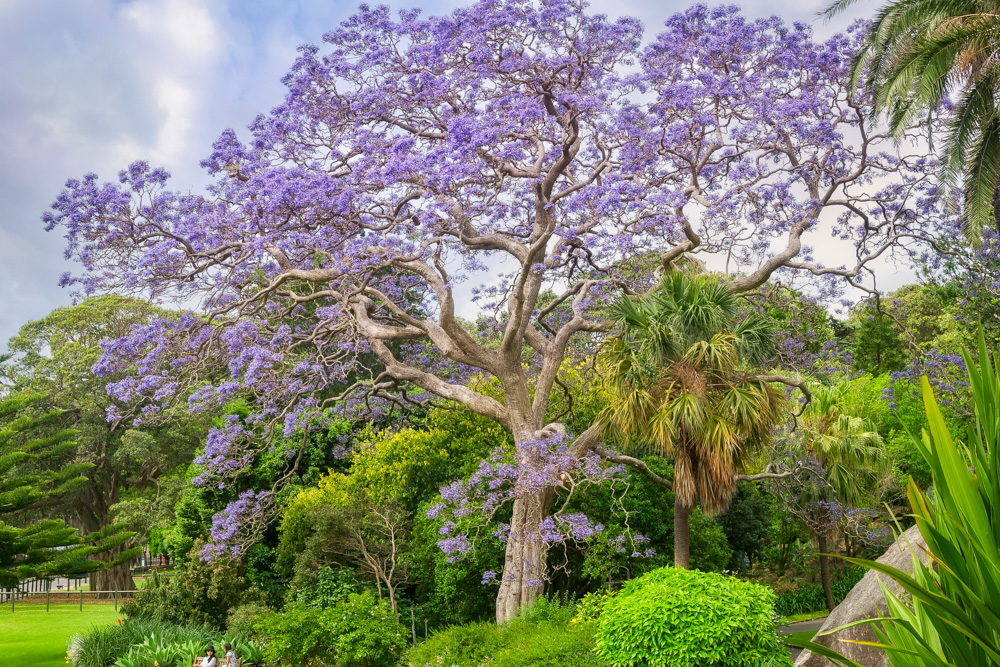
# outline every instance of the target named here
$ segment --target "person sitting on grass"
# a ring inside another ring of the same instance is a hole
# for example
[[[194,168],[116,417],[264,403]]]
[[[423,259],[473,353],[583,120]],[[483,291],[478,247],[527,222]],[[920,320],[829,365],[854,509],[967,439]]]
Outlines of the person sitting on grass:
[[[208,645],[205,650],[206,656],[202,658],[200,664],[191,665],[190,667],[219,667],[215,655],[215,650],[213,645]]]
[[[223,646],[225,653],[225,667],[237,667],[238,663],[237,657],[233,651],[231,643],[227,642]]]

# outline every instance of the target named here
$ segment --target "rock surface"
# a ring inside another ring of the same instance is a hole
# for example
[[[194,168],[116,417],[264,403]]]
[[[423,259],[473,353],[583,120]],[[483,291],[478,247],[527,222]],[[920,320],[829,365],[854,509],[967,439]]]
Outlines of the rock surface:
[[[851,591],[841,604],[836,607],[821,628],[820,633],[864,618],[884,613],[886,609],[884,598],[874,571],[869,571]],[[862,625],[823,637],[816,637],[816,642],[829,647],[865,667],[890,667],[882,650],[850,643],[841,640],[875,641],[876,637],[869,626]],[[926,553],[918,548],[926,544],[915,525],[908,530],[879,558],[879,562],[907,572],[912,572],[912,562],[911,553],[907,545],[912,545],[926,563]],[[795,667],[830,667],[833,663],[808,651],[803,651],[795,661]],[[898,594],[900,589],[896,583],[883,575],[877,575],[888,589]]]

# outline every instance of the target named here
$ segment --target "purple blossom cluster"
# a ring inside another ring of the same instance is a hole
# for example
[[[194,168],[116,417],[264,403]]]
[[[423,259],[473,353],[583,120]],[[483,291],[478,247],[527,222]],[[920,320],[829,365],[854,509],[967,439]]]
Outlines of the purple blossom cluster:
[[[248,545],[256,539],[257,532],[265,527],[269,518],[269,512],[275,499],[271,492],[244,491],[236,500],[229,503],[223,511],[212,518],[212,542],[206,544],[201,553],[202,560],[209,560],[215,556],[226,555],[236,557],[243,555]]]
[[[570,496],[582,487],[610,482],[624,475],[623,466],[610,464],[592,452],[580,453],[572,451],[571,440],[561,433],[534,439],[517,445],[514,451],[496,450],[467,479],[454,481],[440,490],[443,501],[428,508],[428,518],[443,518],[438,533],[443,536],[438,545],[454,562],[470,552],[474,546],[468,532],[475,523],[462,519],[475,518],[489,521],[501,507],[526,496],[564,491]],[[532,530],[532,537],[537,537],[548,547],[572,543],[581,545],[604,531],[604,526],[581,513],[566,511],[567,497],[558,509],[544,517]],[[510,539],[511,525],[498,522],[491,533],[503,541]]]

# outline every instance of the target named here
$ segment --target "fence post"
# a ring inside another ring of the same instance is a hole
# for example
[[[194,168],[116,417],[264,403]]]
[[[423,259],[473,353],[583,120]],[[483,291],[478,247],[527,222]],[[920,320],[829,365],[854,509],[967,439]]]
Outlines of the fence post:
[[[49,591],[46,591],[46,612],[49,612]]]
[[[14,589],[11,589],[11,594],[10,592],[11,600],[11,609],[12,613],[14,612],[15,596],[13,592]]]
[[[118,610],[118,591],[116,590],[114,592],[115,612],[116,611]]]
[[[81,587],[80,592],[80,596],[79,607],[81,612],[82,612],[83,600],[83,591]]]
[[[411,606],[411,629],[412,635],[413,645],[416,646],[416,640],[417,638],[416,635],[414,610]]]

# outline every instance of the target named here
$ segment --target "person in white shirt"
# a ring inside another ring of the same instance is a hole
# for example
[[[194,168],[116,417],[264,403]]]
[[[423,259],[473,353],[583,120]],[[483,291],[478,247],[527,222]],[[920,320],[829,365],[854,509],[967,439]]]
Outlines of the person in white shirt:
[[[205,650],[206,656],[201,659],[201,665],[197,664],[189,667],[218,667],[217,658],[216,660],[214,646],[208,645]]]

